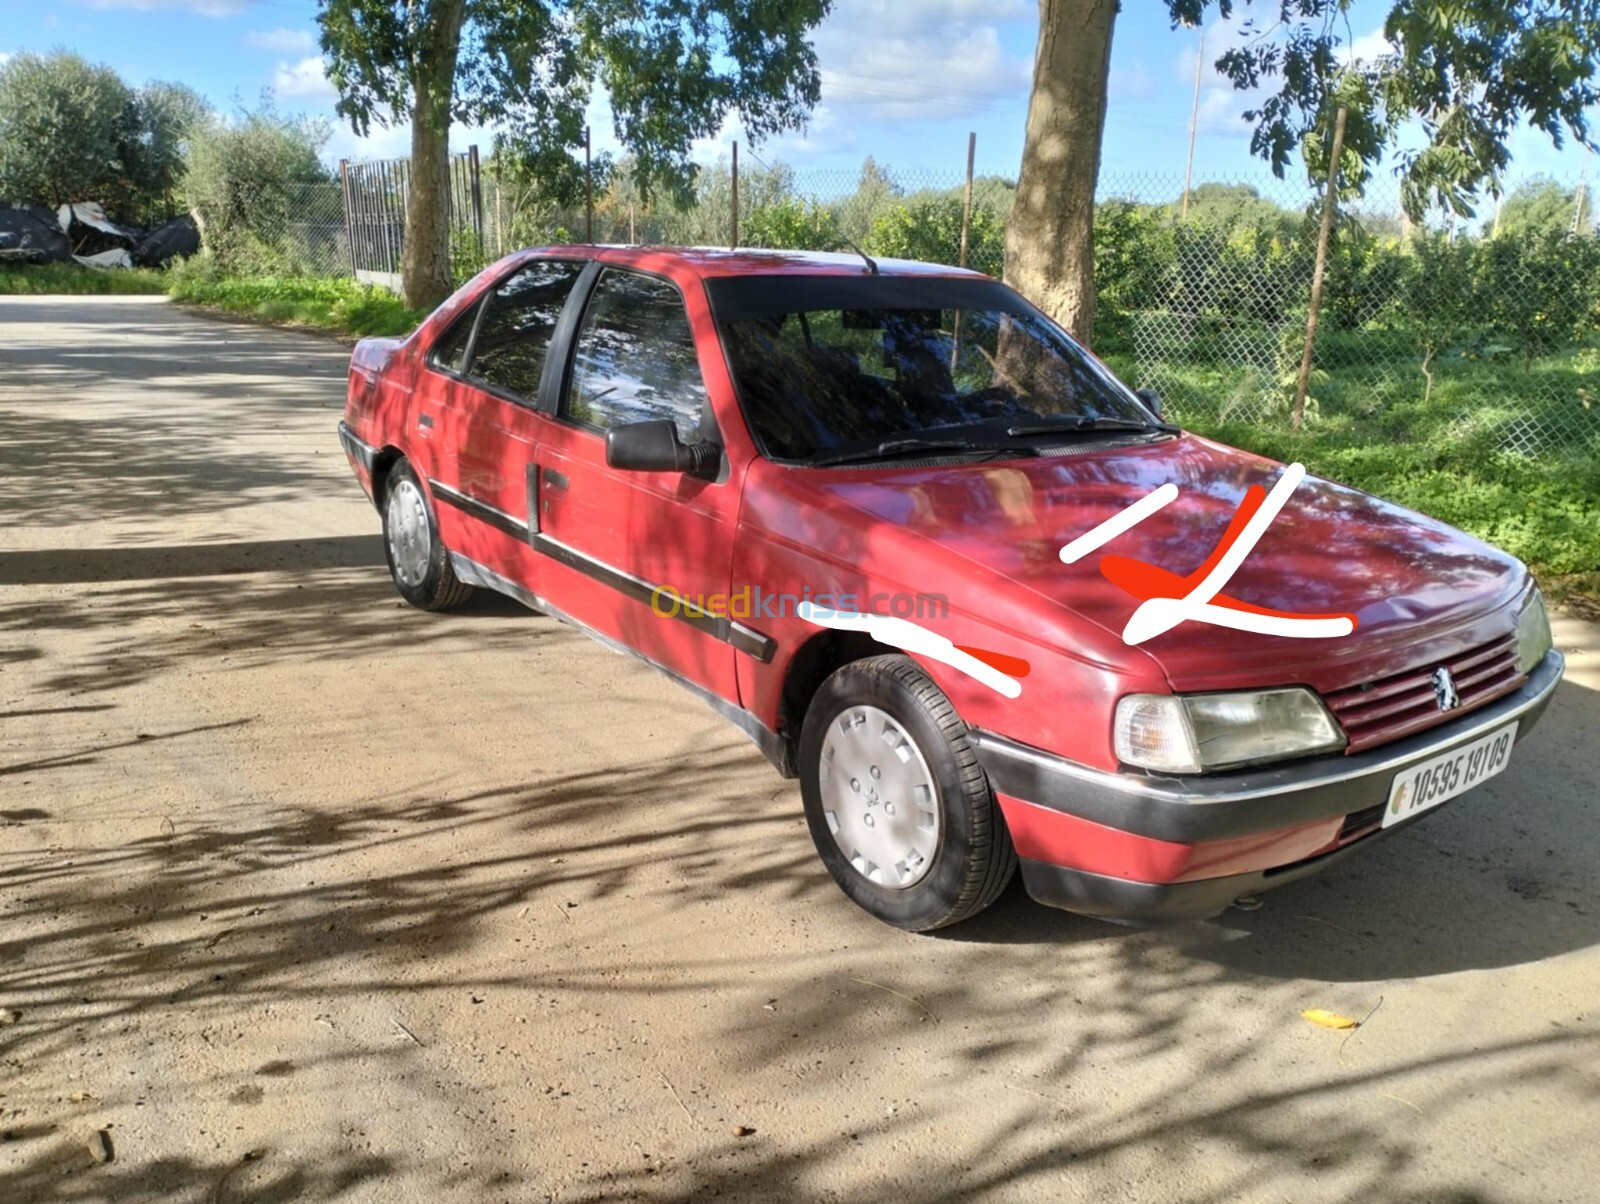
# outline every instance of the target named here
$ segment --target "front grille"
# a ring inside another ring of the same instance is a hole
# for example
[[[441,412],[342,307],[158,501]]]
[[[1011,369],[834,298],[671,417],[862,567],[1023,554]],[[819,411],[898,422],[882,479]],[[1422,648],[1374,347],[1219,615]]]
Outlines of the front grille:
[[[1407,670],[1326,695],[1324,699],[1350,739],[1346,753],[1357,752],[1420,731],[1465,713],[1515,689],[1523,679],[1516,669],[1515,637],[1510,634],[1447,659]],[[1447,711],[1439,710],[1432,680],[1433,671],[1442,664],[1449,669],[1460,698],[1460,707]]]

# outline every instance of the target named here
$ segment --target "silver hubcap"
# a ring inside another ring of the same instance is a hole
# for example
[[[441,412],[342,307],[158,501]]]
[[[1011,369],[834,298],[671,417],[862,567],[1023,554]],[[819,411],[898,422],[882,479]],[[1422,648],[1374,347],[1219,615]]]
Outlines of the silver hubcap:
[[[411,480],[402,480],[390,492],[387,507],[386,536],[395,574],[403,585],[410,587],[420,585],[427,572],[430,555],[430,534],[424,500],[418,487]]]
[[[893,716],[874,706],[851,706],[833,721],[823,743],[819,778],[823,810],[834,841],[859,874],[878,885],[901,890],[913,886],[931,870],[940,835],[940,814],[933,776],[917,745]]]

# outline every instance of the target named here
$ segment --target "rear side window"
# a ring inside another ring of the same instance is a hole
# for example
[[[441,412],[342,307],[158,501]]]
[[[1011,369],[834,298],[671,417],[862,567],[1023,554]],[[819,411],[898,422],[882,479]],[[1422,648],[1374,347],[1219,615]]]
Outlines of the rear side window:
[[[532,402],[536,400],[542,368],[562,309],[585,265],[578,262],[540,261],[524,267],[489,295],[472,344],[466,374],[495,389]],[[442,349],[435,357],[446,363]]]
[[[679,290],[664,280],[609,268],[598,281],[589,302],[574,354],[572,385],[561,413],[573,420],[603,429],[651,419],[672,419],[685,443],[710,437],[706,387],[700,372],[695,344]]]
[[[460,375],[464,370],[466,353],[480,305],[474,305],[458,319],[442,338],[435,344],[430,358],[435,366]]]

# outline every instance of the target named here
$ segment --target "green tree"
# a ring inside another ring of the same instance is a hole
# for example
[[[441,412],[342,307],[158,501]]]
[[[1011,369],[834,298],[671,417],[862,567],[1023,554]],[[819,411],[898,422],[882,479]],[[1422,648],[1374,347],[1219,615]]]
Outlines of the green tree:
[[[0,195],[53,206],[64,202],[97,201],[119,214],[140,189],[134,176],[141,132],[138,97],[111,68],[93,65],[77,55],[58,53],[46,57],[19,53],[0,66]]]
[[[755,207],[741,223],[740,240],[744,246],[804,250],[832,251],[841,248],[842,240],[838,221],[833,211],[815,201],[794,197],[786,197],[776,201]]]
[[[1547,177],[1535,177],[1523,183],[1505,198],[1497,214],[1493,229],[1495,233],[1517,234],[1532,233],[1594,233],[1592,206],[1586,188],[1581,199],[1577,189],[1567,189]]]
[[[1411,336],[1421,358],[1419,368],[1425,380],[1424,402],[1430,401],[1435,379],[1430,366],[1438,354],[1467,339],[1479,304],[1473,294],[1478,244],[1470,240],[1453,241],[1441,232],[1426,232],[1414,238],[1400,281],[1396,308],[1398,323]]]
[[[1535,358],[1581,343],[1595,332],[1595,296],[1600,270],[1600,239],[1546,230],[1517,233],[1484,240],[1478,248],[1475,304],[1482,310],[1491,334],[1516,349],[1527,371]]]
[[[141,138],[136,154],[136,175],[140,179],[145,197],[146,219],[157,215],[170,218],[169,193],[179,185],[185,173],[185,162],[192,135],[213,119],[213,112],[207,102],[190,88],[178,83],[156,81],[146,86],[137,94]]]
[[[1340,72],[1347,0],[1217,0],[1217,13],[1259,15],[1259,35],[1224,53],[1216,62],[1237,87],[1262,90],[1266,97],[1245,116],[1253,124],[1252,147],[1282,176],[1298,152],[1314,179],[1327,173],[1321,137],[1339,104],[1352,105],[1342,174],[1357,191],[1373,164],[1397,145],[1402,126],[1420,124],[1420,145],[1408,138],[1400,152],[1402,197],[1414,221],[1435,202],[1468,216],[1476,198],[1505,174],[1508,136],[1525,120],[1559,143],[1567,136],[1592,149],[1588,115],[1600,98],[1600,8],[1586,0],[1466,0],[1447,8],[1428,0],[1391,0],[1383,32],[1397,51],[1369,70]],[[1093,332],[1094,191],[1099,172],[1116,5],[1105,0],[1039,0],[1040,31],[1017,196],[1007,229],[1006,278],[1086,340]],[[1174,25],[1198,26],[1213,8],[1209,0],[1165,0]]]
[[[318,157],[328,131],[323,123],[281,116],[268,104],[227,124],[215,119],[191,130],[183,192],[208,247],[219,262],[236,271],[262,267],[282,268],[282,241],[306,185],[328,182],[331,176]]]
[[[856,191],[838,205],[838,219],[842,233],[856,243],[864,243],[870,236],[876,219],[902,195],[900,187],[880,166],[873,157],[869,156],[862,163]]]
[[[1117,346],[1126,347],[1131,336],[1133,314],[1170,308],[1177,259],[1175,222],[1166,208],[1113,198],[1096,205],[1094,235],[1097,250],[1095,284],[1102,308],[1101,333]]]
[[[875,222],[866,245],[868,250],[878,255],[944,264],[956,264],[959,257],[963,202],[955,197],[932,197],[895,206],[881,213]],[[1003,266],[1003,222],[988,210],[974,207],[969,234],[967,266],[977,271],[998,276]]]
[[[828,11],[830,0],[320,0],[321,39],[339,95],[338,110],[362,134],[374,123],[410,122],[412,146],[403,268],[407,303],[416,308],[432,307],[450,291],[448,216],[448,144],[453,122],[502,126],[501,138],[530,160],[551,162],[581,143],[587,100],[597,82],[609,93],[617,137],[634,160],[641,185],[688,184],[688,155],[693,139],[716,135],[729,113],[738,115],[747,138],[758,139],[801,124],[819,95],[819,77],[808,33]]]
[[[58,53],[47,56],[20,54],[0,65],[0,196],[55,206],[63,202],[96,201],[113,216],[127,222],[144,222],[166,214],[168,194],[181,175],[186,132],[210,110],[195,92],[178,84],[154,83],[141,90],[131,89],[111,68],[92,65],[77,55]]]
[[[1227,230],[1244,226],[1259,228],[1277,226],[1288,229],[1299,226],[1302,216],[1299,212],[1288,210],[1261,196],[1257,188],[1249,185],[1208,182],[1195,187],[1190,193],[1187,220],[1197,224]],[[1174,202],[1170,207],[1174,215],[1181,212],[1181,202]]]

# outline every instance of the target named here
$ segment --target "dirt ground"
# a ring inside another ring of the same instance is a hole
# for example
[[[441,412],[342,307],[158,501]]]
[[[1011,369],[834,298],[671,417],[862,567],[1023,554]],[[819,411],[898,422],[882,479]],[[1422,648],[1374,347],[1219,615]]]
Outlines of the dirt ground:
[[[938,937],[904,935],[857,912],[827,880],[809,844],[797,795],[732,728],[648,670],[549,620],[490,597],[447,617],[402,608],[384,572],[376,516],[355,485],[335,437],[346,351],[331,341],[203,319],[148,298],[0,298],[0,1163],[0,1201],[223,1201],[942,1200],[1595,1201],[1600,1191],[1600,627],[1557,620],[1570,672],[1541,727],[1497,780],[1356,860],[1211,923],[1146,933],[1037,908],[1016,887],[987,915]],[[1299,1017],[1315,1006],[1367,1019],[1353,1034],[1323,1030]]]

